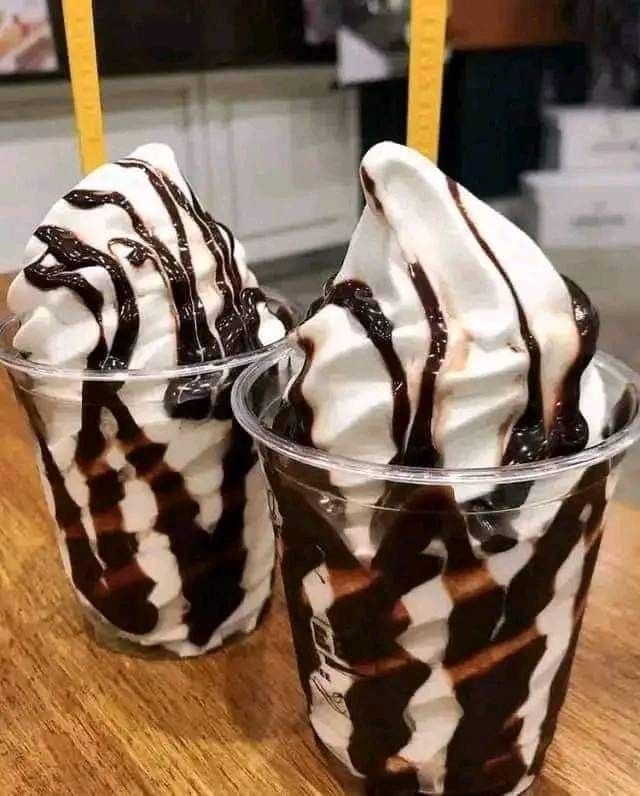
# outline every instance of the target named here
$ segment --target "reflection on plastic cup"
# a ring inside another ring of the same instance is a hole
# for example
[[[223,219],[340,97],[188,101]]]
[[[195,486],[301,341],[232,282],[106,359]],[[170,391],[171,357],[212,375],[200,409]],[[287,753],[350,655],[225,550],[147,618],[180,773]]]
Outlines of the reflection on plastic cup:
[[[478,470],[425,470],[372,464],[336,457],[292,443],[272,432],[273,421],[285,386],[301,364],[300,353],[280,350],[244,372],[234,387],[233,404],[237,419],[257,442],[265,474],[275,499],[282,547],[282,570],[301,682],[306,696],[311,724],[319,743],[374,792],[439,794],[520,793],[527,789],[542,767],[565,696],[608,505],[625,451],[640,435],[637,376],[610,356],[598,355],[596,363],[605,385],[609,419],[607,440],[579,454],[534,464]]]

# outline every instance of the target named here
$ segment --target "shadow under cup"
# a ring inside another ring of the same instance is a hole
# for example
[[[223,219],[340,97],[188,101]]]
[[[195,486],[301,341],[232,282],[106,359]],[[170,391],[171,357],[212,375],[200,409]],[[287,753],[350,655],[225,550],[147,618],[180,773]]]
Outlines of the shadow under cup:
[[[263,615],[271,594],[274,557],[274,546],[265,491],[253,442],[233,418],[230,403],[231,386],[240,372],[279,345],[216,362],[161,371],[70,371],[34,364],[23,358],[11,347],[18,323],[11,318],[0,325],[0,362],[7,368],[17,396],[26,411],[35,439],[38,464],[50,512],[55,520],[62,561],[76,595],[99,640],[108,646],[129,651],[161,651],[183,656],[196,655],[218,647],[230,636],[252,632]]]
[[[373,464],[336,457],[291,443],[271,430],[284,388],[303,363],[301,355],[290,350],[273,354],[244,373],[234,387],[233,406],[238,420],[256,440],[269,487],[272,518],[281,545],[281,565],[300,677],[316,739],[355,776],[366,781],[370,793],[481,794],[523,793],[540,771],[564,701],[588,592],[601,540],[604,516],[625,451],[640,435],[637,375],[612,358],[599,354],[595,362],[605,385],[608,414],[607,440],[579,454],[534,464],[481,470],[426,470]]]

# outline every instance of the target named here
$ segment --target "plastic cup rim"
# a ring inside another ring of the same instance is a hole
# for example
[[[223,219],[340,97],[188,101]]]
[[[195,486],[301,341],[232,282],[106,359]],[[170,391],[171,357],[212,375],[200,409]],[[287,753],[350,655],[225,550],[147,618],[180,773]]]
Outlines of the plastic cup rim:
[[[14,349],[7,346],[3,337],[11,327],[19,322],[15,316],[10,315],[0,320],[0,363],[10,371],[17,371],[35,378],[79,382],[144,382],[160,380],[170,380],[209,375],[238,368],[244,368],[286,345],[286,338],[277,341],[252,351],[207,362],[167,368],[98,370],[60,368],[55,366],[35,363],[23,357]]]
[[[527,482],[551,478],[609,460],[624,452],[640,439],[640,375],[616,358],[603,352],[598,352],[593,360],[602,372],[613,374],[634,387],[639,401],[638,411],[632,421],[605,440],[576,454],[534,463],[482,468],[416,468],[398,465],[382,464],[335,455],[295,443],[270,430],[262,423],[249,406],[247,398],[256,381],[268,370],[297,349],[289,341],[244,370],[235,383],[232,392],[232,408],[237,421],[256,442],[280,454],[304,464],[328,471],[341,471],[365,479],[390,481],[415,485],[450,486],[465,484],[483,484],[490,485]]]

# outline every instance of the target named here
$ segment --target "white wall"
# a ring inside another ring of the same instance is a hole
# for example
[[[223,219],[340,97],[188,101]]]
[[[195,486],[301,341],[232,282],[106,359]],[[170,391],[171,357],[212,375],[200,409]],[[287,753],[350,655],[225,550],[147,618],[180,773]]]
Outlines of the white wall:
[[[229,225],[246,245],[252,262],[347,241],[356,222],[359,207],[357,172],[359,144],[356,95],[351,91],[332,91],[333,71],[325,66],[216,72],[212,74],[110,79],[102,82],[109,157],[120,157],[148,140],[171,144],[184,171],[212,213]],[[18,269],[26,241],[53,202],[73,186],[80,177],[69,90],[65,83],[0,86],[0,272]]]

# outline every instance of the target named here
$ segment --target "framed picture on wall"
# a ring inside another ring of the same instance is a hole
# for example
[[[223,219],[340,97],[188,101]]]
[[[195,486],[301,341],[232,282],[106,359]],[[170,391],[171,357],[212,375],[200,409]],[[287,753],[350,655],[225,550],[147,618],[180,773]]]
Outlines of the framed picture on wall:
[[[59,69],[59,63],[52,25],[49,7],[47,0],[0,0],[0,76],[13,76],[57,73]]]

